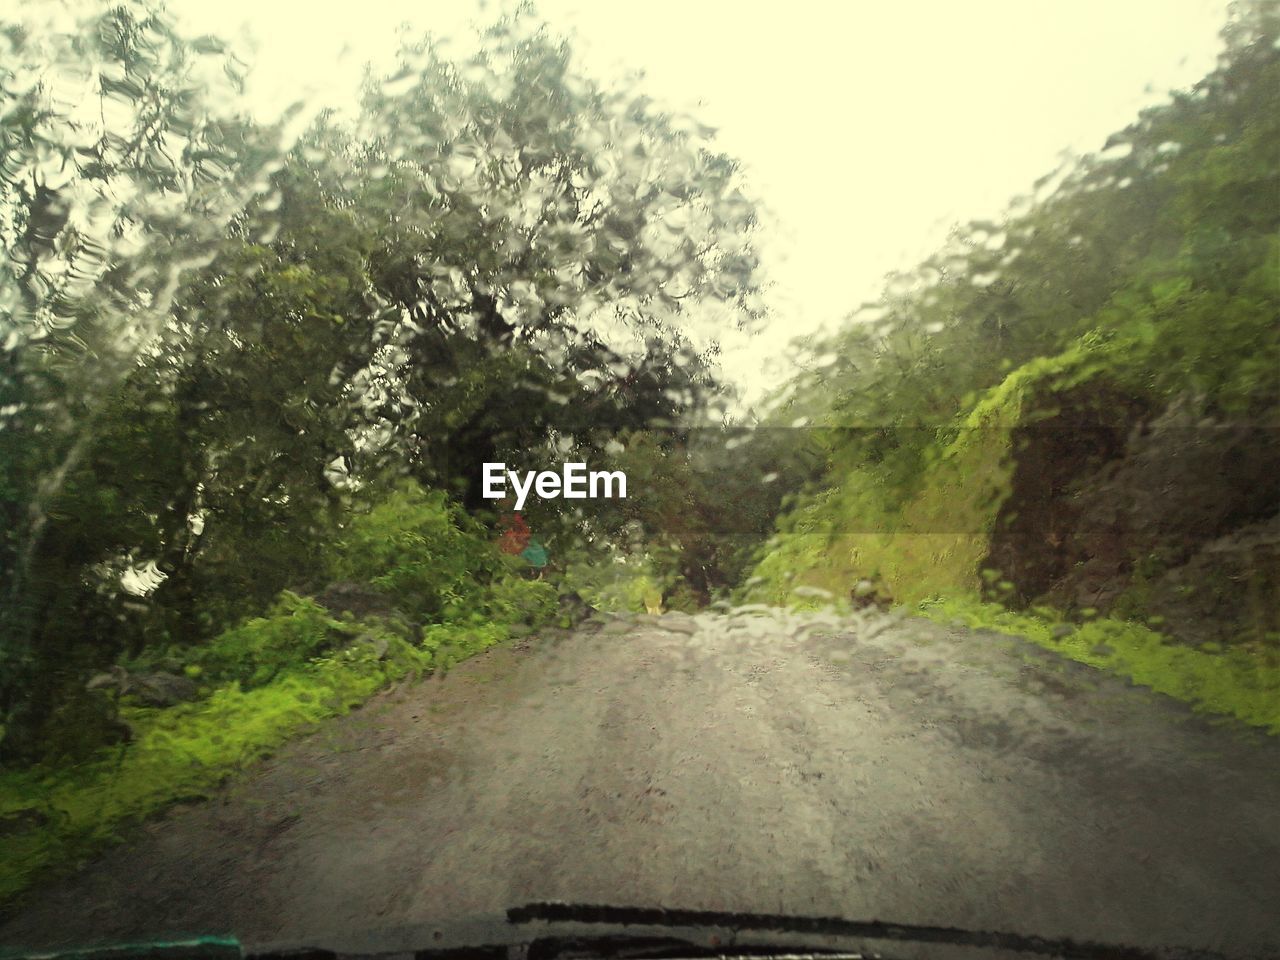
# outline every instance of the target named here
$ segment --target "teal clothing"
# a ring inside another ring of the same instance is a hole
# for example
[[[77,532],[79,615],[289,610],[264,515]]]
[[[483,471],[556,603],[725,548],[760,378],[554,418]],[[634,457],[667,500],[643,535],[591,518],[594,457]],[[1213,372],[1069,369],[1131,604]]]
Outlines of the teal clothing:
[[[541,542],[536,539],[530,539],[529,543],[521,553],[520,556],[533,567],[540,568],[546,566],[549,558],[549,554],[546,547]]]

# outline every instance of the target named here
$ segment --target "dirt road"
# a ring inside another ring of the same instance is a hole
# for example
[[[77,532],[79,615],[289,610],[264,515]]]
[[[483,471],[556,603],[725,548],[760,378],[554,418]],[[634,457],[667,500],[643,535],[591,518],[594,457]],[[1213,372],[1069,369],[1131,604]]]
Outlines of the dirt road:
[[[177,810],[56,889],[47,890],[0,929],[0,944],[66,943],[174,931],[234,932],[247,942],[307,941],[384,948],[398,927],[547,900],[814,914],[993,929],[1153,946],[1177,944],[1251,956],[1280,956],[1280,744],[1235,725],[1208,723],[1171,701],[1002,637],[878,615],[838,621],[777,614],[643,618],[497,648],[441,677],[391,692],[285,750],[213,801]]]

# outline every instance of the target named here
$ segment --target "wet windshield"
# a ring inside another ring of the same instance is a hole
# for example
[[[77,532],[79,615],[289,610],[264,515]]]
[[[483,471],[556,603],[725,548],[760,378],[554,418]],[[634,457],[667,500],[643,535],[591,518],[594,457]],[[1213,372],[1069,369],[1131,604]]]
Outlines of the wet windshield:
[[[412,948],[410,932],[542,901],[863,921],[1115,946],[1236,957],[1280,956],[1280,10],[1272,0],[1035,4],[488,4],[28,1],[0,10],[0,949],[30,949],[217,934],[243,943]]]

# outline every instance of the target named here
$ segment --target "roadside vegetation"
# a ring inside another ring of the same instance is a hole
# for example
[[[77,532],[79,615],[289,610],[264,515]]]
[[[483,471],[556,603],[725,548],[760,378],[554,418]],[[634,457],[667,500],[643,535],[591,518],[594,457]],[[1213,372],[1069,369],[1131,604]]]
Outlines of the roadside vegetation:
[[[83,752],[70,764],[65,756],[0,774],[0,898],[15,894],[49,867],[62,867],[90,854],[125,827],[175,803],[205,796],[228,777],[322,720],[345,713],[391,683],[448,667],[511,636],[552,622],[558,612],[557,590],[548,582],[527,579],[518,562],[494,550],[484,531],[441,496],[406,482],[369,513],[354,518],[334,548],[333,573],[340,576],[318,600],[284,590],[261,616],[251,617],[201,643],[151,648],[90,679],[87,686],[111,705],[108,725],[120,734],[120,742]]]
[[[689,443],[689,430],[717,423],[714,330],[760,317],[754,210],[734,163],[693,118],[669,115],[627,85],[606,88],[578,72],[570,48],[527,9],[496,19],[477,36],[474,53],[451,60],[435,37],[407,37],[392,75],[369,79],[356,117],[305,116],[303,103],[276,124],[255,119],[242,98],[244,65],[219,38],[186,36],[157,2],[85,2],[68,11],[58,2],[28,4],[0,25],[0,466],[0,896],[10,895],[177,799],[197,796],[316,722],[351,709],[391,682],[444,668],[511,635],[570,621],[588,607],[644,610],[663,584],[685,583],[686,604],[697,604],[717,578],[691,544],[657,536],[662,516],[635,499],[572,511],[530,506],[523,519],[552,559],[541,573],[501,548],[502,507],[481,497],[481,463],[503,461],[523,470],[567,460],[661,475]]]
[[[1280,735],[1280,657],[1273,648],[1203,646],[1198,648],[1178,643],[1139,622],[1104,618],[1069,624],[1044,608],[1032,613],[1017,612],[995,603],[978,603],[971,600],[938,600],[921,603],[921,614],[943,623],[990,630],[1023,638],[1062,656],[1125,678],[1135,683],[1189,704],[1199,713],[1232,718]]]
[[[1000,221],[955,227],[949,246],[913,273],[891,278],[881,302],[864,305],[830,340],[802,345],[801,372],[781,393],[774,421],[809,423],[798,441],[824,460],[821,476],[791,500],[740,595],[773,603],[812,603],[815,588],[837,602],[896,604],[1018,633],[1061,653],[1209,709],[1275,730],[1280,706],[1280,462],[1280,236],[1280,20],[1268,4],[1236,5],[1217,71],[1111,137],[1100,152],[1047,176]]]

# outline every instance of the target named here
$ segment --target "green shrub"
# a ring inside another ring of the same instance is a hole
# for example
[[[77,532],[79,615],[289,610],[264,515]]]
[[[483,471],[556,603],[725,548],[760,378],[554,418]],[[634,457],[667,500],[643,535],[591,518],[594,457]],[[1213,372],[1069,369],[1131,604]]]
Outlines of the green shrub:
[[[470,626],[455,624],[439,624],[428,627],[423,631],[422,649],[430,656],[435,666],[445,669],[508,638],[509,634],[506,626],[494,623],[478,623]]]
[[[45,871],[67,866],[116,838],[121,827],[178,801],[207,795],[229,776],[324,719],[347,712],[390,681],[423,673],[432,657],[378,624],[357,624],[364,640],[307,664],[287,667],[268,683],[246,691],[237,680],[221,685],[204,700],[165,708],[126,708],[122,714],[134,731],[134,741],[126,747],[104,748],[90,762],[0,772],[0,863],[0,901],[20,891]]]
[[[335,618],[315,600],[282,591],[265,615],[246,620],[198,647],[150,649],[124,664],[128,672],[181,671],[204,685],[201,699],[161,709],[120,702],[119,717],[133,732],[132,743],[98,749],[87,763],[35,766],[23,771],[0,772],[0,900],[21,890],[43,872],[70,864],[114,838],[121,824],[146,816],[178,800],[206,795],[227,777],[319,721],[348,711],[390,681],[434,667],[446,668],[508,638],[510,623],[540,624],[554,617],[559,597],[552,583],[523,579],[523,564],[499,553],[483,528],[441,495],[406,483],[348,526],[332,567],[339,580],[366,582],[385,592],[398,609],[424,626],[420,643],[403,620]]]
[[[403,612],[417,622],[452,620],[476,611],[486,585],[504,572],[503,561],[481,525],[455,506],[439,491],[426,491],[410,481],[399,485],[386,499],[370,511],[353,519],[344,531],[333,570],[338,579],[367,582],[386,592]]]
[[[558,592],[550,582],[542,580],[529,580],[517,575],[508,575],[492,583],[489,587],[483,602],[485,618],[494,622],[510,624],[522,623],[534,626],[547,622],[555,615],[558,605]]]
[[[196,648],[189,656],[189,664],[198,668],[203,679],[217,683],[238,680],[246,690],[269,683],[285,669],[306,662],[351,636],[351,628],[331,618],[325,610],[312,600],[284,590],[264,617],[253,618],[219,635],[204,647]]]
[[[701,600],[682,578],[674,586],[668,593],[665,603],[665,609],[687,613],[696,613],[702,608]]]
[[[566,592],[576,592],[588,606],[603,612],[644,612],[647,598],[661,597],[664,585],[649,557],[641,554],[625,554],[617,553],[598,558],[572,561],[568,564],[560,588]]]
[[[1047,618],[1009,611],[998,604],[982,603],[972,599],[935,599],[919,605],[924,616],[943,622],[958,620],[971,627],[990,629],[1021,637],[1066,657],[1132,680],[1136,683],[1188,703],[1199,712],[1227,715],[1280,735],[1280,666],[1257,651],[1238,649],[1225,653],[1181,646],[1142,624],[1100,618],[1063,630],[1064,625],[1056,616]]]

